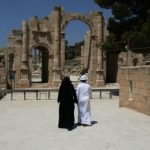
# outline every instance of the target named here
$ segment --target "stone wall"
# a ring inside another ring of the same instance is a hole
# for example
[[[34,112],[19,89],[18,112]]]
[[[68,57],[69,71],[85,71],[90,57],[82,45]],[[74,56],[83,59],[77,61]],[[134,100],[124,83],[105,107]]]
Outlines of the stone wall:
[[[150,115],[150,67],[149,65],[147,66],[142,66],[128,67],[124,67],[120,68],[119,73],[120,95],[119,106],[122,107],[127,107],[143,113],[149,115]]]

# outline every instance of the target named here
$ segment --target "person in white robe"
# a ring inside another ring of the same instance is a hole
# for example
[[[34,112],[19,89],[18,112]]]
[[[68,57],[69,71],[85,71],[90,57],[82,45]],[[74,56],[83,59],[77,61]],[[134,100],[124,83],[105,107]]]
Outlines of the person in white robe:
[[[91,124],[91,115],[90,100],[92,97],[92,91],[91,87],[87,82],[86,84],[87,79],[88,79],[86,75],[82,75],[80,78],[81,83],[78,84],[76,91],[76,93],[78,101],[78,124],[81,125],[86,126],[90,126]]]

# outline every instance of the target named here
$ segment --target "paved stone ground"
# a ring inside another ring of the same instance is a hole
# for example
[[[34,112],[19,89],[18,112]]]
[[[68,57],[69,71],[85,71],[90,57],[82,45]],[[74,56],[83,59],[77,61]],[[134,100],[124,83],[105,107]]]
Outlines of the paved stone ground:
[[[56,100],[22,100],[19,96],[14,100],[10,101],[10,95],[8,95],[0,101],[0,150],[150,150],[150,117],[132,110],[125,108],[118,108],[118,97],[113,97],[113,99],[94,99],[91,101],[92,115],[93,125],[89,127],[76,126],[75,130],[69,131],[65,129],[61,129],[57,128],[58,116],[58,105]],[[77,108],[75,111],[76,123],[77,121]]]

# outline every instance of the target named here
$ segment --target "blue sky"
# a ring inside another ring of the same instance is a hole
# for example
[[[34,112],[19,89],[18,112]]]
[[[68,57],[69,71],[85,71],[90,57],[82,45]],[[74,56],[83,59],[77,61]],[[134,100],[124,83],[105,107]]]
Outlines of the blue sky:
[[[94,0],[1,0],[0,5],[0,47],[2,47],[7,46],[8,40],[8,35],[11,31],[13,29],[21,29],[21,24],[23,20],[29,20],[32,16],[37,16],[42,19],[43,18],[51,13],[55,6],[63,6],[66,12],[90,13],[92,11],[99,11],[103,12],[103,14],[106,20],[111,16],[111,11],[100,8],[99,6],[94,3]],[[84,23],[80,21],[73,21],[68,24],[68,25],[66,29],[66,38],[69,42],[69,44],[73,44],[74,43],[83,40],[84,35],[87,30],[88,30],[88,26]]]

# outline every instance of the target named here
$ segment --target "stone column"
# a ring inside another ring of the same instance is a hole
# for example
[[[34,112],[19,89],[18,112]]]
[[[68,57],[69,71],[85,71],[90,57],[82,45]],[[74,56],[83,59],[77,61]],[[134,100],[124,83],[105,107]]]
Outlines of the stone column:
[[[55,87],[59,85],[61,80],[59,79],[61,79],[61,75],[60,62],[60,12],[61,8],[59,7],[55,7],[54,12],[54,25],[55,23],[54,32],[54,51],[53,66],[53,81],[52,86]]]
[[[85,60],[85,54],[84,49],[85,51],[84,46],[81,46],[81,71],[84,67],[85,61],[84,58]]]
[[[89,81],[92,86],[95,86],[96,76],[96,59],[95,59],[97,55],[96,54],[96,38],[95,34],[91,33],[90,40],[90,46],[88,60],[88,69]]]
[[[28,25],[27,21],[23,21],[22,24],[22,28],[23,34],[22,43],[23,41],[21,56],[21,75],[20,86],[23,87],[29,87],[30,83],[29,85],[28,73],[29,69],[28,68],[28,59],[29,43],[29,34]]]
[[[61,70],[63,68],[65,61],[65,32],[61,32]]]
[[[104,31],[103,26],[104,22],[103,21],[103,17],[101,13],[98,13],[97,16],[98,23],[97,26],[97,61],[96,76],[96,84],[97,88],[99,86],[104,86],[104,72],[102,62],[103,64],[102,55],[102,50],[103,34],[103,29]]]
[[[84,68],[87,68],[88,70],[89,64],[89,60],[90,62],[89,57],[90,52],[88,51],[90,51],[91,41],[90,35],[91,35],[90,31],[87,31],[86,35],[84,39],[84,53],[83,51],[84,55]]]

